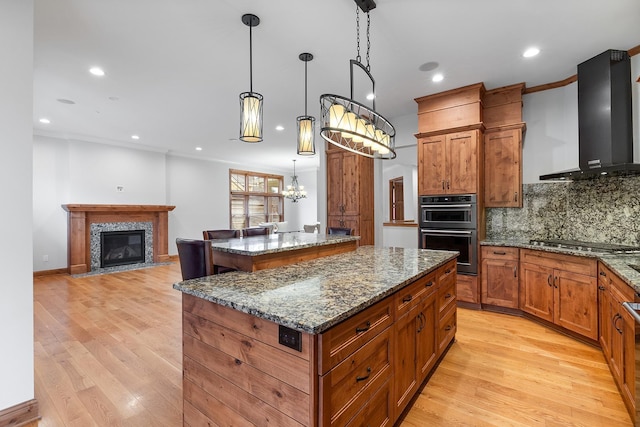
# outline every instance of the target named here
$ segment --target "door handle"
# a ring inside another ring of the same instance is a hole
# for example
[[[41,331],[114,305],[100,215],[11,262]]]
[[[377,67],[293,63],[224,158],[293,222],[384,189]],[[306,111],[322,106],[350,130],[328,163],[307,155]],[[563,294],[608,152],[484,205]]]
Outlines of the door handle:
[[[548,279],[547,281],[549,286],[551,287],[552,285],[551,281],[552,279],[552,275],[548,275]]]
[[[514,278],[518,277],[517,276],[517,266],[514,266],[513,270],[514,274]]]
[[[514,202],[518,202],[518,192],[515,192],[514,195]]]
[[[556,277],[558,276],[554,277],[554,282],[553,280],[554,285],[554,289],[555,288],[557,289],[558,287],[557,283],[558,281],[558,277]]]

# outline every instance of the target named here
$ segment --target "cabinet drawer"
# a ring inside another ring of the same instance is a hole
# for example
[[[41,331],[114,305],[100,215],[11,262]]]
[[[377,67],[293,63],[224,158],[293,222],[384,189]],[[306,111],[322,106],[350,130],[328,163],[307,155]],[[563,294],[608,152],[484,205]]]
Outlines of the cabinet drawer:
[[[432,292],[437,288],[436,283],[436,273],[433,272],[417,280],[413,283],[395,293],[395,304],[396,314],[395,318],[397,319],[407,312],[413,307],[420,302],[421,298]]]
[[[441,288],[445,283],[451,283],[449,282],[456,283],[456,261],[452,260],[443,266],[439,268],[436,272],[437,276],[438,284]]]
[[[449,343],[454,337],[457,329],[457,312],[456,307],[454,304],[442,317],[439,322],[439,325],[437,333],[438,351],[439,356]]]
[[[318,343],[320,356],[318,369],[320,374],[324,374],[361,347],[393,323],[393,305],[394,297],[391,296],[335,326],[319,336]]]
[[[519,258],[519,249],[515,248],[496,246],[482,246],[481,249],[481,256],[483,260],[488,258],[495,259],[512,260],[517,261]]]
[[[438,310],[441,315],[448,310],[450,306],[455,306],[456,296],[456,280],[450,281],[440,284],[437,297],[438,299]]]
[[[539,265],[551,268],[563,270],[595,277],[597,269],[597,261],[593,258],[583,257],[535,250],[523,249],[520,252],[520,261]]]
[[[388,380],[375,394],[352,420],[348,423],[346,427],[354,427],[367,426],[374,427],[391,426],[391,421],[392,415],[391,411],[390,380]]]
[[[391,328],[387,328],[357,351],[337,365],[320,379],[320,394],[322,398],[322,425],[343,426],[372,398],[375,393],[391,377],[391,368],[390,364],[391,354],[390,338]]]

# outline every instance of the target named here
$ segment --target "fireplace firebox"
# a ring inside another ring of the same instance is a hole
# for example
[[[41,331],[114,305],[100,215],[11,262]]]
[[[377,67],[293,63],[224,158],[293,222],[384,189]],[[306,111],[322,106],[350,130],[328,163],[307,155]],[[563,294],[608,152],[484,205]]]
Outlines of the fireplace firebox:
[[[129,230],[125,231],[104,231],[100,233],[100,256],[101,268],[132,264],[145,262],[145,230]]]

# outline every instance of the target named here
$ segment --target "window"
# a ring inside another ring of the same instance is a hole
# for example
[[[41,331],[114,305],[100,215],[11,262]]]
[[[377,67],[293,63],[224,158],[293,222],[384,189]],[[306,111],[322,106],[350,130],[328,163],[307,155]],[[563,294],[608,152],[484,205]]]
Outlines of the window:
[[[230,226],[234,229],[239,229],[256,226],[263,222],[284,222],[283,199],[282,192],[284,180],[283,176],[236,170],[229,170],[230,195]]]
[[[404,210],[403,177],[400,177],[389,180],[390,210],[390,221],[400,221],[404,220]]]

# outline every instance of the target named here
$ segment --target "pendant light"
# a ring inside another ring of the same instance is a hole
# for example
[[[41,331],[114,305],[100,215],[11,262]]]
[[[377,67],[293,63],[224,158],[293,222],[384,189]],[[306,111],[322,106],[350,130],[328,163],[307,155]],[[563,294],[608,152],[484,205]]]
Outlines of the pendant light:
[[[291,185],[288,185],[286,189],[282,191],[284,197],[288,199],[292,200],[293,203],[297,203],[298,199],[305,198],[307,194],[304,188],[305,187],[298,184],[297,176],[295,170],[295,165],[296,159],[293,160],[294,164],[292,180]]]
[[[304,116],[297,117],[297,154],[300,155],[310,156],[316,154],[315,149],[314,134],[315,118],[307,114],[307,63],[313,59],[313,55],[310,53],[301,53],[298,58],[304,62],[305,70],[305,111]]]
[[[240,134],[239,139],[245,142],[254,143],[263,141],[263,117],[262,113],[263,105],[263,97],[260,93],[253,92],[252,81],[252,28],[259,25],[260,20],[256,15],[250,14],[244,14],[242,17],[242,22],[249,27],[250,51],[250,91],[241,93],[240,96]]]
[[[369,11],[376,7],[374,0],[356,0],[357,50],[356,59],[350,60],[350,71],[351,97],[347,98],[339,95],[325,94],[320,97],[321,113],[321,136],[328,142],[344,149],[366,157],[384,159],[392,159],[396,158],[395,147],[395,129],[389,121],[375,111],[375,81],[370,72],[369,56],[370,46],[370,20]],[[371,80],[373,92],[372,109],[354,100],[354,83],[353,78],[354,66],[359,67]],[[360,36],[359,13],[360,9],[367,14],[367,67],[361,63],[360,48]]]

